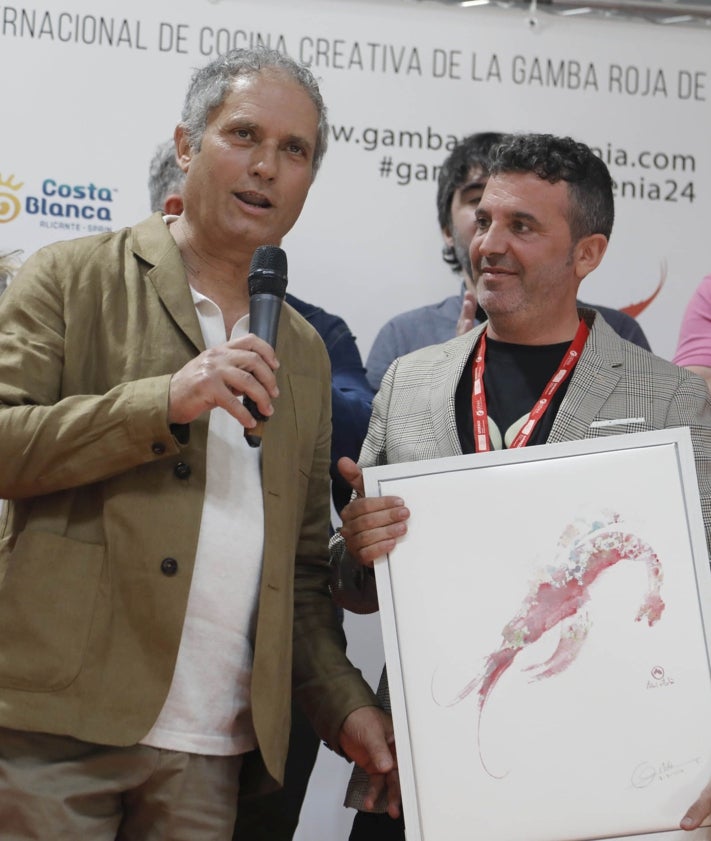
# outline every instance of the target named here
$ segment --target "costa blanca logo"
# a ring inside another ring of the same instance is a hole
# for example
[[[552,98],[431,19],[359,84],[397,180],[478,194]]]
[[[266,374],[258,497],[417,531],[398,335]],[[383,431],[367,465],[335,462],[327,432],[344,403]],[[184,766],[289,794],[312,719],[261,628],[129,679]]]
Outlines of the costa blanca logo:
[[[98,186],[93,183],[83,184],[62,183],[54,178],[45,178],[41,183],[41,194],[27,196],[25,200],[25,210],[29,215],[67,220],[110,222],[112,218],[111,210],[115,191],[109,188]]]
[[[23,186],[23,182],[18,183],[14,181],[15,177],[13,173],[4,180],[0,172],[0,223],[6,223],[11,221],[17,217],[21,210],[21,203],[19,198],[16,194]]]

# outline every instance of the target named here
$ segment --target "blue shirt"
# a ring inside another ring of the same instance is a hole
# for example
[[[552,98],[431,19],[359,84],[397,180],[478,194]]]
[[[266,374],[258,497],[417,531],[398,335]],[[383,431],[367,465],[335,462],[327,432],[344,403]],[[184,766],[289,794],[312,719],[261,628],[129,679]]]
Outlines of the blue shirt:
[[[335,507],[339,512],[350,499],[351,489],[338,472],[336,465],[340,457],[347,456],[357,461],[368,427],[374,393],[369,385],[355,338],[343,319],[311,304],[302,301],[287,293],[285,300],[316,329],[324,342],[331,362],[332,424],[331,466],[332,494]]]

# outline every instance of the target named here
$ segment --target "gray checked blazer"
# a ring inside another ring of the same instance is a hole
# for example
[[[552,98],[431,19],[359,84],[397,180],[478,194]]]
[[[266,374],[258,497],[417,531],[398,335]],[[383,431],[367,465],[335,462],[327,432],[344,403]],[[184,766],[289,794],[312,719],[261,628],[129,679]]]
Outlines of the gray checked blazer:
[[[620,338],[594,310],[580,309],[591,330],[547,440],[551,443],[684,426],[690,428],[708,547],[711,547],[711,398],[704,380]],[[455,391],[473,347],[484,328],[482,324],[460,338],[423,349],[395,360],[386,374],[373,404],[373,413],[359,461],[361,467],[450,456],[461,454],[455,415]],[[378,609],[374,581],[346,552],[344,542],[337,533],[331,543],[331,559],[333,567],[332,588],[335,600],[345,608],[364,614]],[[346,805],[361,809],[368,778],[355,769],[346,798]],[[384,672],[378,692],[381,703],[389,710],[386,676]]]

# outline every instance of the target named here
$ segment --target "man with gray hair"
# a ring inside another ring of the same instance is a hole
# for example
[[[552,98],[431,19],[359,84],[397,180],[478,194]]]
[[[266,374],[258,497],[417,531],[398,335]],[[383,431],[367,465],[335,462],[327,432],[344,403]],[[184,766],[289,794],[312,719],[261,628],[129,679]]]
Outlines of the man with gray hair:
[[[6,571],[0,589],[0,795],[3,835],[16,839],[227,841],[232,837],[238,791],[271,789],[281,782],[287,748],[292,689],[322,740],[371,772],[376,787],[395,784],[391,725],[357,670],[348,661],[328,590],[330,399],[328,356],[316,332],[288,307],[283,308],[276,349],[249,332],[248,275],[255,248],[280,241],[297,220],[326,147],[328,125],[318,86],[309,71],[273,50],[233,50],[194,73],[175,135],[179,164],[186,174],[183,213],[176,218],[154,215],[130,229],[50,245],[28,259],[0,302],[0,318],[14,327],[0,336],[0,495],[9,499],[0,527],[0,566]],[[244,433],[256,424],[241,398],[246,397],[267,417],[260,449],[246,445]]]
[[[186,173],[178,166],[174,139],[172,138],[158,145],[150,162],[148,185],[151,211],[159,211],[171,215],[179,215],[183,210],[182,191]]]
[[[367,431],[373,395],[367,380],[355,338],[342,318],[304,301],[287,292],[284,300],[310,323],[325,343],[331,366],[332,437],[331,450],[331,487],[333,503],[338,513],[349,500],[351,489],[339,474],[336,466],[339,458],[346,456],[356,459]],[[320,746],[320,740],[297,703],[292,703],[292,724],[282,788],[264,795],[245,797],[239,804],[234,836],[242,841],[290,841],[296,831],[309,780]],[[153,210],[178,215],[183,211],[182,195],[185,174],[178,165],[174,140],[158,144],[150,163],[148,187]]]

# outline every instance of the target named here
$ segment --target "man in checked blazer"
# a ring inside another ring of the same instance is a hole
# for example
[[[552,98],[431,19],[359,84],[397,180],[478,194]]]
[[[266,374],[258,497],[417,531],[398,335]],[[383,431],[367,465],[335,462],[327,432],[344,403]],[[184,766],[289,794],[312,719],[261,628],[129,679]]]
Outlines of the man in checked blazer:
[[[358,465],[344,459],[338,465],[358,493],[342,513],[343,527],[332,543],[335,597],[344,606],[363,613],[378,608],[372,575],[367,573],[376,558],[389,552],[407,529],[407,502],[393,497],[363,499],[362,467],[454,455],[504,447],[542,444],[687,425],[691,431],[707,541],[711,547],[711,401],[703,380],[620,338],[595,311],[576,308],[576,293],[583,278],[598,266],[606,250],[614,215],[611,179],[605,164],[580,142],[548,135],[515,135],[494,151],[490,177],[477,211],[477,228],[469,254],[478,274],[476,295],[489,320],[457,339],[404,356],[392,364],[375,399],[371,423]],[[346,802],[361,809],[387,811],[394,820],[382,820],[378,833],[370,826],[369,839],[404,838],[401,820],[391,804],[377,803],[366,779],[354,776]],[[711,810],[711,785],[681,821],[684,828],[695,828]],[[351,841],[364,837],[355,818]],[[382,681],[379,695],[387,703],[387,683]]]
[[[328,127],[324,105],[312,73],[275,50],[258,49],[227,52],[194,73],[175,135],[178,160],[186,174],[183,214],[165,218],[159,212],[131,228],[50,245],[28,259],[0,303],[0,496],[9,500],[0,522],[0,836],[15,841],[56,838],[89,841],[231,841],[239,791],[275,788],[282,779],[289,734],[292,690],[322,740],[377,772],[392,769],[391,726],[364,680],[345,657],[345,642],[328,590],[329,473],[331,418],[330,370],[325,346],[314,330],[288,305],[283,306],[275,350],[248,330],[250,263],[259,246],[277,244],[297,220],[325,149]],[[260,447],[247,446],[244,435],[256,425],[241,397],[246,396],[268,417]]]

